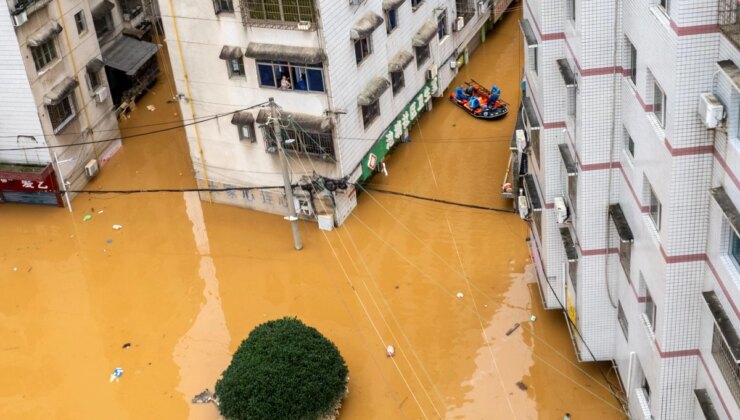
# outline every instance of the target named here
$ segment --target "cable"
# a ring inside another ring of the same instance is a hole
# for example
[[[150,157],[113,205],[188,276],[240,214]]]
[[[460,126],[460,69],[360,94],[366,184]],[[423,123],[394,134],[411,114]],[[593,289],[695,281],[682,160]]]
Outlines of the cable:
[[[382,193],[406,197],[432,202],[457,206],[488,211],[510,213],[516,213],[514,210],[482,206],[478,205],[455,202],[443,199],[439,199],[400,192],[382,189],[365,185],[364,189]]]
[[[51,145],[22,148],[6,148],[0,149],[0,152],[9,151],[34,150],[45,149],[66,148],[91,144],[103,143],[141,137],[173,130],[190,126],[216,119],[239,112],[255,108],[267,104],[264,102],[249,107],[222,114],[217,114],[211,117],[175,126],[152,131],[107,139],[84,142],[74,143],[66,145]]]
[[[88,194],[127,194],[150,193],[169,193],[192,192],[214,192],[237,191],[263,190],[272,189],[283,189],[285,186],[258,186],[254,187],[235,187],[213,188],[174,188],[170,189],[166,188],[148,189],[111,190],[79,190],[61,189],[53,192],[61,194],[69,193]],[[46,191],[30,191],[27,193],[43,194],[50,193]],[[0,189],[0,192],[15,192],[15,190]]]

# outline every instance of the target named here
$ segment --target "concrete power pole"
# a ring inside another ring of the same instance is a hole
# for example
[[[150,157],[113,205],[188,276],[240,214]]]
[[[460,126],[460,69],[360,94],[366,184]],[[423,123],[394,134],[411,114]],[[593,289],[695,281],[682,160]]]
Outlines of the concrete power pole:
[[[298,218],[296,213],[291,181],[288,169],[288,164],[283,145],[283,140],[278,117],[277,108],[273,98],[269,98],[271,121],[272,127],[277,145],[278,152],[280,156],[281,166],[286,196],[288,203],[289,214],[284,218],[291,222],[293,237],[296,250],[302,250],[302,244],[298,224]]]

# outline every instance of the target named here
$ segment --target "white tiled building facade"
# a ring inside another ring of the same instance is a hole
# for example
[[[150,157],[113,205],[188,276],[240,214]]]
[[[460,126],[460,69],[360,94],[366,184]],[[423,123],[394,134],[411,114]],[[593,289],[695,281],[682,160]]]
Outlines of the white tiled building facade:
[[[48,191],[49,183],[39,179],[26,180],[21,173],[13,174],[19,165],[33,167],[51,174],[59,189],[63,179],[72,190],[81,188],[89,181],[84,167],[94,159],[102,167],[121,146],[120,140],[106,141],[120,137],[104,59],[106,46],[115,44],[127,30],[135,30],[135,25],[145,17],[141,0],[114,2],[107,0],[81,1],[63,0],[8,0],[7,5],[0,8],[0,151],[1,179],[5,179],[0,188],[0,201],[34,202],[33,194]],[[17,183],[21,189],[9,192],[11,181]],[[23,196],[27,187],[31,195]],[[69,146],[81,143],[91,143],[81,146]]]
[[[160,7],[177,90],[186,118],[197,118],[235,112],[274,99],[278,106],[285,136],[297,140],[286,148],[294,183],[305,183],[313,172],[325,179],[358,181],[381,169],[384,155],[392,145],[402,140],[418,114],[431,107],[431,96],[440,96],[457,72],[450,63],[462,63],[481,41],[483,29],[496,9],[500,14],[512,0],[483,1],[465,0],[233,0],[161,2]],[[280,164],[271,136],[264,131],[268,108],[254,108],[186,128],[196,177],[202,186],[220,187],[281,186]],[[313,198],[303,195],[299,200],[302,216],[312,218],[315,213],[331,214],[340,225],[356,205],[356,190],[351,184],[328,195],[319,185]],[[286,212],[284,193],[279,189],[215,193],[204,197],[214,201],[281,214]]]
[[[682,419],[740,418],[740,344],[738,340],[740,289],[740,138],[740,54],[739,49],[740,11],[737,0],[525,0],[521,25],[524,38],[526,95],[522,114],[529,143],[529,174],[522,180],[530,208],[532,254],[538,266],[539,285],[546,308],[564,308],[580,360],[614,360],[627,395],[631,418]],[[724,114],[715,129],[699,115],[703,96],[710,109],[721,104]],[[568,215],[563,223],[563,203]]]

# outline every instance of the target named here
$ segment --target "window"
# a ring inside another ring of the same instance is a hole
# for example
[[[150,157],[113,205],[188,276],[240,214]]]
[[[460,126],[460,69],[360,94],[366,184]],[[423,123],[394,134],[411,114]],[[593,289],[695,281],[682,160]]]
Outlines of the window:
[[[624,336],[626,340],[629,340],[628,335],[628,322],[625,315],[621,302],[619,302],[618,305],[618,311],[617,315],[618,317],[618,321],[623,332]]]
[[[411,0],[412,10],[414,10],[414,11],[420,7],[423,4],[424,0]]]
[[[71,94],[55,105],[51,105],[47,106],[47,110],[50,121],[55,133],[61,130],[75,115],[75,110]]]
[[[363,124],[366,129],[380,114],[379,101],[377,100],[372,103],[366,106],[362,106],[362,112]]]
[[[87,75],[90,87],[93,91],[101,85],[101,83],[100,78],[98,73],[88,68],[86,72],[87,72]]]
[[[216,14],[223,13],[233,13],[234,11],[233,0],[213,0],[214,8]]]
[[[661,227],[661,221],[662,206],[658,198],[649,182],[645,178],[645,182],[648,189],[649,195],[649,200],[648,213],[650,218],[655,226],[656,230],[660,231]]]
[[[654,84],[653,107],[653,113],[657,119],[661,127],[665,129],[666,123],[666,97],[660,85],[656,81]]]
[[[538,60],[538,47],[534,46],[534,47],[530,46],[528,49],[529,58],[528,63],[529,61],[529,69],[537,75],[539,68],[538,70],[539,65]]]
[[[733,354],[732,350],[719,327],[715,323],[713,331],[711,352],[716,363],[722,375],[736,402],[740,405],[740,364]]]
[[[57,58],[57,53],[54,39],[50,39],[37,47],[31,48],[32,56],[35,66],[36,70],[39,71],[45,68],[53,61]]]
[[[402,70],[397,72],[390,72],[393,96],[395,95],[403,89],[405,85],[404,74]]]
[[[570,118],[575,122],[577,118],[577,87],[568,87],[567,90],[567,95],[566,99],[567,105],[567,113]]]
[[[228,71],[229,77],[241,77],[245,76],[245,69],[243,61],[243,58],[232,58],[227,60],[226,60]]]
[[[729,247],[730,255],[737,267],[740,267],[740,236],[732,230],[731,231],[730,245]]]
[[[329,132],[322,133],[310,132],[303,130],[298,130],[291,128],[283,128],[281,134],[284,139],[294,139],[295,141],[284,145],[285,151],[298,154],[314,155],[323,158],[334,158],[335,153],[332,134]],[[270,152],[276,149],[276,142],[273,129],[269,127],[264,127],[263,132],[266,143],[266,149]]]
[[[112,16],[110,12],[109,12],[97,18],[94,18],[94,24],[96,32],[97,37],[101,38],[107,35],[112,32],[113,28]]]
[[[576,5],[576,1],[574,0],[566,0],[566,15],[569,20],[574,22],[576,17],[575,9]]]
[[[636,49],[628,38],[627,42],[629,46],[629,54],[630,52],[629,61],[629,72],[630,72],[629,76],[632,83],[636,85],[637,63],[637,53]]]
[[[641,387],[644,393],[647,402],[650,403],[650,397],[651,392],[649,383],[646,377],[643,377]]]
[[[279,88],[286,90],[325,92],[322,63],[306,64],[302,64],[298,65],[291,63],[279,61],[261,61],[256,61],[259,83],[260,87]]]
[[[314,22],[315,20],[313,0],[245,0],[246,14],[248,19],[289,22]]]
[[[238,125],[237,127],[239,135],[240,140],[247,140],[251,142],[256,142],[256,138],[253,124],[248,124],[244,125]]]
[[[356,61],[357,64],[361,63],[364,59],[372,53],[372,46],[371,37],[365,37],[359,39],[355,41],[354,45],[355,49]]]
[[[659,0],[659,4],[664,10],[666,14],[669,14],[670,12],[670,8],[671,0]]]
[[[440,41],[448,34],[447,29],[447,11],[446,9],[438,16],[437,31],[438,37]]]
[[[645,301],[644,312],[648,322],[649,322],[652,331],[655,332],[657,311],[657,308],[653,300],[649,290],[645,284]]]
[[[461,15],[463,18],[465,23],[467,23],[475,16],[476,10],[475,2],[471,0],[456,0],[456,16],[460,17]]]
[[[626,133],[626,142],[625,147],[628,152],[629,156],[634,159],[635,153],[635,146],[633,138],[628,134]]]
[[[84,12],[84,10],[81,10],[74,15],[74,19],[76,26],[78,34],[81,34],[87,31],[87,25],[86,18]]]
[[[422,65],[430,56],[430,49],[428,44],[420,47],[415,47],[416,62],[417,66],[417,67]]]
[[[385,20],[387,33],[389,34],[398,27],[398,16],[397,9],[390,9],[385,11]]]

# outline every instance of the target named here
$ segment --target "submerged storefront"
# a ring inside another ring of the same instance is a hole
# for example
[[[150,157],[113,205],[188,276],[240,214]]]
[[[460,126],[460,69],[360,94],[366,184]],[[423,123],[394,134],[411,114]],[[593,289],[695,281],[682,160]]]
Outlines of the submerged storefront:
[[[384,171],[384,161],[390,151],[399,140],[408,136],[408,129],[426,109],[433,95],[439,88],[439,77],[435,76],[427,81],[415,96],[414,99],[407,104],[402,111],[383,133],[363,159],[361,163],[361,174],[358,181],[362,182],[368,180],[375,172]]]
[[[62,197],[57,184],[55,172],[51,164],[45,165],[14,164],[0,163],[0,203],[18,203],[63,206]]]

